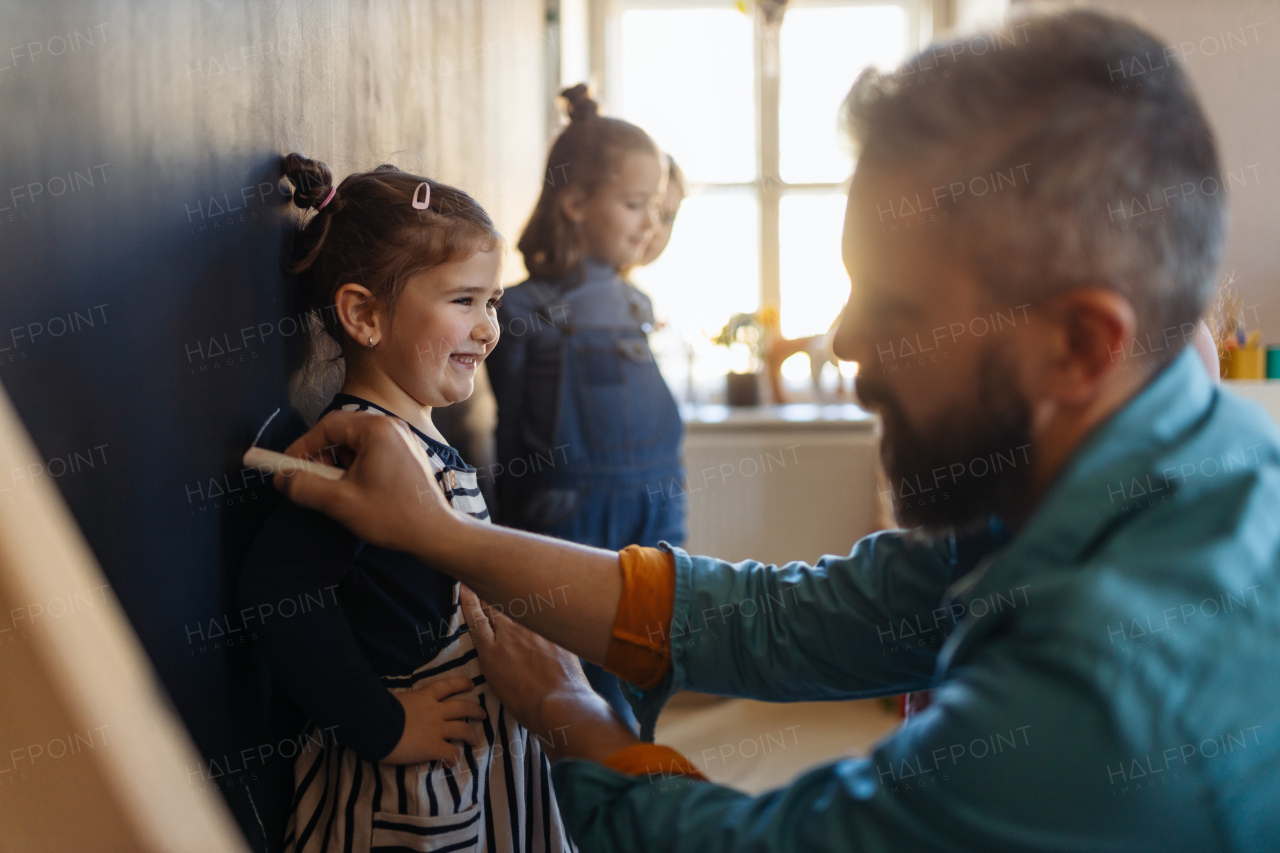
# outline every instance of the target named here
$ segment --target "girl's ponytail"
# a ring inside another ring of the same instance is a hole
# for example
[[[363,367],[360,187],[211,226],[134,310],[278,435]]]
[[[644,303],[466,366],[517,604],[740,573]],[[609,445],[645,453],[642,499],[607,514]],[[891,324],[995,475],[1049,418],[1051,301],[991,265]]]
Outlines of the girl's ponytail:
[[[299,236],[294,251],[294,260],[287,268],[289,274],[296,275],[308,269],[318,258],[327,237],[332,216],[340,205],[336,198],[329,198],[333,187],[332,173],[328,165],[320,161],[310,159],[296,153],[290,153],[283,159],[281,170],[292,186],[291,200],[296,207],[303,210],[316,209],[317,214]],[[326,215],[320,215],[322,206]]]

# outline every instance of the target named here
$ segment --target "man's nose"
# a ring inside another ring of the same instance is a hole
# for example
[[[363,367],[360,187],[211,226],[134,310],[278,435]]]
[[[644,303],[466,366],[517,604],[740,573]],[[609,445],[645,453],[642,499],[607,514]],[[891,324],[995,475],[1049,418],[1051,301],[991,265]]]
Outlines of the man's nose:
[[[850,299],[842,311],[833,342],[833,352],[840,360],[854,362],[863,362],[867,356],[866,324],[860,316],[857,308]]]

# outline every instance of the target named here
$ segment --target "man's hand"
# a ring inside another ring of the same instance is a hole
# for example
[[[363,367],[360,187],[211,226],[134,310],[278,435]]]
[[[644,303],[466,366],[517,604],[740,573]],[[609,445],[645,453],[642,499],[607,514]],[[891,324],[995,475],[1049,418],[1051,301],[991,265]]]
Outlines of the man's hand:
[[[591,688],[576,657],[496,611],[484,607],[474,592],[464,586],[461,595],[463,613],[470,630],[486,680],[501,702],[530,733],[537,737],[551,759],[575,757],[599,761],[639,741]]]
[[[606,656],[622,586],[617,553],[490,524],[452,510],[437,483],[419,443],[406,424],[392,417],[367,413],[332,412],[286,450],[289,455],[329,462],[332,447],[346,471],[336,482],[301,470],[287,474],[277,470],[274,485],[296,503],[323,512],[374,545],[410,554],[422,562],[457,579],[493,601],[533,600],[552,595],[558,606],[527,608],[521,621],[587,660],[602,662]]]
[[[480,736],[468,721],[484,719],[487,713],[477,702],[449,697],[471,692],[475,686],[470,679],[463,677],[448,677],[405,692],[393,693],[405,710],[405,726],[401,737],[393,751],[381,760],[385,763],[406,764],[437,760],[444,761],[447,766],[454,767],[461,759],[461,751],[456,742],[461,741],[477,748],[480,744]]]
[[[449,523],[457,520],[434,477],[424,453],[408,426],[397,418],[381,415],[335,411],[323,418],[310,431],[286,448],[287,455],[327,462],[322,452],[336,446],[348,466],[342,479],[334,481],[303,471],[276,471],[273,484],[295,502],[329,515],[366,541],[385,548],[422,555],[428,553],[432,544],[441,540]]]

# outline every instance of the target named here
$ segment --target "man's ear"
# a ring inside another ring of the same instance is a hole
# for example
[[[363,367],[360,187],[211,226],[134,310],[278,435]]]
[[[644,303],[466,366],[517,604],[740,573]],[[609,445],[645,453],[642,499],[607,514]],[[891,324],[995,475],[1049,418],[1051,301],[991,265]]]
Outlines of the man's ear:
[[[1050,326],[1051,349],[1044,391],[1065,405],[1084,405],[1096,398],[1105,382],[1117,372],[1128,368],[1127,359],[1134,349],[1136,330],[1136,313],[1129,300],[1114,290],[1098,287],[1074,288],[1050,299],[1038,311]]]
[[[572,223],[579,225],[584,221],[586,214],[585,208],[587,196],[580,186],[572,185],[563,190],[557,199],[561,213]]]
[[[346,332],[360,347],[367,347],[371,336],[375,344],[379,341],[382,335],[381,323],[382,319],[376,299],[368,289],[361,285],[353,283],[348,283],[340,286],[335,294],[335,307],[338,319]]]

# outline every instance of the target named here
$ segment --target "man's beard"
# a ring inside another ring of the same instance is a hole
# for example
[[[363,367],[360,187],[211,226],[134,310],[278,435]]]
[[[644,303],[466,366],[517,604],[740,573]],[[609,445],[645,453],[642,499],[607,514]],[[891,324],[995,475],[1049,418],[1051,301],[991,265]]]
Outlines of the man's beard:
[[[954,405],[921,430],[912,429],[898,400],[878,380],[859,374],[856,390],[861,403],[879,412],[883,425],[880,456],[889,480],[895,514],[900,525],[934,531],[965,528],[986,520],[991,514],[1004,515],[1027,490],[1030,478],[1030,405],[1017,389],[1013,370],[1002,362],[994,349],[981,356],[977,387],[967,401]]]

